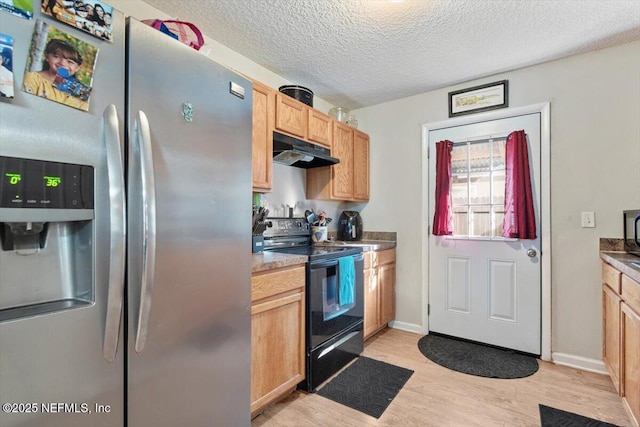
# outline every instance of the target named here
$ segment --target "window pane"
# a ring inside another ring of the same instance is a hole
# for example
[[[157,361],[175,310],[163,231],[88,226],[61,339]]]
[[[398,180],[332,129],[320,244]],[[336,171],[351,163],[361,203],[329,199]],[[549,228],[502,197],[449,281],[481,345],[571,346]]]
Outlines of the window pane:
[[[505,164],[505,153],[506,139],[501,139],[503,140],[499,140],[491,142],[493,155],[492,160],[492,170],[504,170]]]
[[[493,196],[491,202],[493,204],[497,204],[504,205],[505,183],[505,177],[504,170],[500,171],[492,172],[492,194]]]
[[[504,228],[503,226],[504,214],[504,206],[497,205],[492,207],[493,211],[494,224],[493,229],[493,237],[502,237],[503,232]]]
[[[471,177],[470,190],[470,199],[469,201],[470,205],[481,204],[490,204],[490,174],[486,172],[482,174],[475,174]]]
[[[471,221],[469,236],[472,237],[491,237],[491,232],[492,228],[491,221],[491,210],[490,206],[471,206],[469,210]]]
[[[468,148],[466,144],[464,145],[459,145],[453,147],[451,155],[452,157],[451,161],[452,167],[452,175],[460,174],[464,173],[464,174],[468,173]]]
[[[454,175],[452,178],[452,189],[451,194],[452,202],[453,206],[462,205],[468,205],[468,177],[465,173],[461,175]]]
[[[461,207],[453,207],[453,235],[458,236],[468,236],[468,209],[465,205]]]

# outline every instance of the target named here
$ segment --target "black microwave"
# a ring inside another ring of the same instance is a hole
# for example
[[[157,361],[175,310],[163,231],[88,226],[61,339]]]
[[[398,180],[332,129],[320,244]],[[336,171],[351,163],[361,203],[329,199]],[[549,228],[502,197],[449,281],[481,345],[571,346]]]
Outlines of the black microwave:
[[[636,210],[627,210],[623,211],[624,219],[624,248],[626,252],[639,256],[640,256],[640,209]]]

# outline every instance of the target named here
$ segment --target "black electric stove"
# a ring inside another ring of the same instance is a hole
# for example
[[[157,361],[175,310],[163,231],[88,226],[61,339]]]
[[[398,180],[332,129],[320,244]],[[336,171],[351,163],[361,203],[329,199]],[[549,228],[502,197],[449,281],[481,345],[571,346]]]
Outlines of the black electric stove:
[[[310,262],[320,260],[337,258],[350,255],[354,255],[362,252],[362,247],[345,247],[313,246],[311,238],[310,226],[305,218],[274,218],[266,218],[267,228],[263,234],[264,238],[264,250],[290,254],[307,256]]]
[[[264,233],[264,251],[301,255],[309,257],[306,266],[306,290],[305,294],[306,314],[306,379],[297,386],[311,392],[361,353],[364,348],[363,330],[364,308],[364,260],[361,247],[313,246],[311,239],[310,227],[306,218],[266,218],[267,227]],[[348,273],[353,268],[353,274]]]

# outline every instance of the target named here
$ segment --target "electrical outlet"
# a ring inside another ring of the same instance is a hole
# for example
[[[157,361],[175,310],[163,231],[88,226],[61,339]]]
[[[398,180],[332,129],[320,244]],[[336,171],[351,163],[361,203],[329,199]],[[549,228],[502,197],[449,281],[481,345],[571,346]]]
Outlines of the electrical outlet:
[[[594,228],[596,227],[595,222],[595,216],[594,212],[582,212],[582,228]]]

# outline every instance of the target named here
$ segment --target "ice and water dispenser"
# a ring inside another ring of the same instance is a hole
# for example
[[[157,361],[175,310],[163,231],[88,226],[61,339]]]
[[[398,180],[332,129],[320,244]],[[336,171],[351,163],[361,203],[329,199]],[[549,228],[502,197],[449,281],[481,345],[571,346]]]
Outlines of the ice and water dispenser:
[[[94,168],[90,166],[0,156],[0,322],[93,304],[94,298]]]

